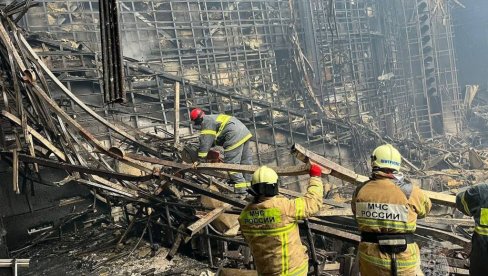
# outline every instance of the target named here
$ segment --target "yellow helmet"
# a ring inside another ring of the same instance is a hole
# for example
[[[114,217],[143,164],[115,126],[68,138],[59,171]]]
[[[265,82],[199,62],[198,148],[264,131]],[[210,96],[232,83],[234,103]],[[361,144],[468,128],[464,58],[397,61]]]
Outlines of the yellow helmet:
[[[270,184],[276,184],[278,180],[278,176],[276,172],[272,169],[266,166],[262,166],[254,172],[251,183],[252,185],[261,183]]]
[[[371,158],[371,164],[373,168],[377,167],[378,168],[386,168],[391,169],[396,171],[400,171],[401,163],[401,155],[397,149],[390,144],[386,144],[376,148],[373,152]]]

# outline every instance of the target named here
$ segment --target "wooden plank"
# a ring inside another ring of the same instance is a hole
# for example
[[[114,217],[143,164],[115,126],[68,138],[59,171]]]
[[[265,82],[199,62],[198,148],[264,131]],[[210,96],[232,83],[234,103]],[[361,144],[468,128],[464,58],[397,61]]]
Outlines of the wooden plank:
[[[134,198],[138,196],[137,192],[126,188],[118,184],[105,179],[99,176],[95,175],[90,175],[92,179],[99,183],[103,185],[122,192],[126,196]],[[33,136],[49,149],[57,156],[64,161],[66,161],[66,158],[63,152],[58,149],[47,140],[39,133],[33,129],[28,130],[32,132]],[[18,120],[13,114],[7,113],[2,112],[3,115],[10,119],[13,119],[16,124]],[[82,162],[81,166],[82,165],[86,166],[86,162]],[[80,143],[80,146],[84,147],[86,146]],[[89,150],[85,148],[86,151],[89,152]],[[90,184],[88,183],[82,183],[85,184]],[[81,183],[80,181],[77,182]]]
[[[139,163],[126,157],[118,155],[108,150],[98,139],[94,137],[94,135],[85,129],[75,120],[70,116],[52,100],[40,86],[35,83],[31,85],[33,91],[49,105],[52,109],[58,115],[66,122],[72,127],[78,131],[80,135],[81,135],[97,149],[113,158],[121,161],[127,164],[135,167],[143,171],[151,173],[152,172],[152,168]]]
[[[174,116],[175,116],[174,123],[174,142],[175,148],[178,148],[179,143],[180,139],[179,134],[180,112],[180,84],[179,82],[175,82],[174,91],[175,91]]]
[[[440,230],[430,227],[421,225],[417,225],[417,227],[415,233],[424,236],[432,236],[444,241],[448,241],[454,244],[456,244],[464,248],[465,252],[467,248],[470,248],[470,244],[471,242],[470,240],[463,237],[457,235],[451,232],[448,232]]]
[[[435,203],[447,206],[454,207],[456,206],[456,196],[437,192],[435,192],[427,190],[422,190],[424,194],[428,196],[431,200],[434,204]]]
[[[449,218],[429,217],[425,217],[427,218],[417,220],[419,223],[423,223],[422,222],[430,224],[438,224],[453,225],[470,226],[474,227],[475,225],[474,220],[472,219],[461,219]]]
[[[13,172],[12,180],[13,190],[16,194],[20,194],[19,183],[19,156],[17,148],[12,151],[12,159],[13,165],[12,174]]]
[[[338,271],[340,268],[340,263],[338,262],[335,262],[331,263],[327,263],[323,265],[323,271]]]
[[[153,164],[157,164],[165,166],[173,167],[182,170],[181,172],[192,170],[207,171],[211,170],[228,171],[233,171],[247,173],[253,173],[261,166],[255,165],[227,164],[228,163],[201,163],[196,166],[192,164],[185,164],[177,162],[159,159],[159,158],[150,157],[129,153],[124,154],[132,159],[141,161]],[[303,165],[293,166],[279,166],[281,167],[270,166],[278,175],[287,176],[295,176],[307,174],[309,173],[309,167],[308,163]]]
[[[24,135],[25,140],[28,145],[29,152],[31,156],[35,157],[36,156],[35,153],[34,145],[32,140],[32,136],[29,132],[27,123],[25,123],[25,128],[24,130],[27,135]],[[37,164],[34,164],[34,171],[37,173],[39,173],[39,168]]]
[[[91,133],[87,131],[76,121],[54,102],[40,86],[34,82],[30,82],[28,86],[53,109],[57,115],[64,119],[68,124],[74,128],[93,145],[99,150],[112,157],[147,172],[152,172],[152,168],[144,166],[127,158],[122,157],[112,153],[102,145],[100,141],[94,137]],[[85,111],[106,126],[121,135],[153,153],[157,155],[159,154],[157,151],[141,143],[127,133],[111,124],[87,106],[70,91],[58,80],[37,55],[26,41],[22,34],[16,29],[14,31],[18,34],[23,45],[37,63],[52,79],[61,89],[66,94],[75,102],[81,106]],[[1,38],[7,46],[7,50],[14,55],[18,53],[17,49],[12,46],[8,37],[3,37],[6,33],[2,25],[0,23],[0,36]],[[21,69],[25,66],[20,58],[16,59],[17,64]]]
[[[7,49],[8,53],[12,55],[20,70],[23,72],[27,69],[21,58],[18,52],[14,50],[15,48],[8,34],[8,33],[4,27],[3,24],[0,24],[0,38]]]
[[[467,269],[453,267],[449,267],[449,272],[453,274],[451,275],[470,275],[469,272],[469,270]]]
[[[316,217],[321,217],[340,216],[353,216],[352,210],[344,208],[345,209],[326,209],[322,210],[315,214],[313,215]]]
[[[247,202],[227,195],[222,193],[213,191],[208,188],[203,187],[202,185],[196,184],[194,182],[181,178],[175,176],[167,173],[161,172],[159,177],[166,179],[170,179],[174,185],[178,185],[197,193],[210,197],[239,208],[244,208],[247,204]]]
[[[309,150],[298,144],[294,144],[292,147],[292,153],[300,160],[307,163],[310,161],[319,165],[326,169],[327,174],[329,169],[331,175],[346,181],[354,184],[358,184],[363,183],[369,180],[369,178],[365,176],[357,174],[353,171],[346,168]]]
[[[27,131],[36,139],[43,145],[48,149],[54,153],[57,157],[63,161],[66,161],[66,157],[64,153],[56,147],[49,141],[42,136],[42,134],[41,134],[31,127],[27,125]],[[2,115],[11,121],[19,126],[21,126],[21,120],[14,115],[10,113],[5,110],[2,110]]]
[[[332,227],[311,223],[310,222],[310,227],[313,231],[322,235],[332,237],[340,240],[347,241],[358,245],[361,240],[361,238],[359,235],[340,230]],[[310,219],[311,221],[315,220],[316,221],[318,219]]]
[[[127,139],[134,143],[139,145],[152,154],[159,155],[159,152],[148,145],[143,143],[135,137],[114,125],[109,122],[90,108],[67,88],[50,70],[31,47],[22,34],[18,31],[19,39],[25,49],[31,56],[35,62],[38,67],[44,71],[54,83],[59,87],[61,91],[80,107],[82,109],[99,122],[110,129]],[[14,54],[18,51],[11,50]]]
[[[369,180],[369,178],[365,176],[357,174],[350,170],[319,155],[308,150],[299,144],[295,144],[292,148],[292,151],[298,159],[304,162],[313,162],[331,170],[331,175],[343,180],[351,183],[356,185],[361,184]],[[426,190],[422,190],[432,201],[432,202],[443,205],[453,207],[455,206],[455,196]]]
[[[197,233],[206,226],[216,219],[222,214],[229,208],[232,206],[228,204],[224,204],[224,206],[215,209],[209,212],[203,217],[198,220],[186,228],[186,232],[188,233],[190,237],[196,234]]]
[[[34,148],[31,137],[27,130],[27,117],[25,113],[24,108],[22,104],[22,96],[20,91],[19,82],[17,78],[17,68],[15,67],[15,63],[22,73],[26,71],[26,67],[18,52],[14,50],[15,48],[6,30],[2,24],[0,24],[0,38],[3,42],[8,51],[9,57],[11,63],[11,67],[14,85],[16,97],[17,110],[21,117],[21,124],[25,140],[28,146],[29,151],[32,156],[35,156]],[[39,169],[37,165],[34,165],[34,171],[39,173]],[[16,36],[16,33],[13,34]]]
[[[174,257],[178,250],[183,240],[183,234],[180,232],[184,230],[185,226],[186,225],[182,224],[178,227],[176,239],[166,257],[167,260],[171,261]]]
[[[80,165],[75,165],[67,163],[54,161],[54,160],[36,157],[24,154],[18,154],[18,159],[23,162],[28,163],[36,163],[42,166],[61,169],[70,172],[76,172],[88,174],[101,176],[109,178],[113,178],[121,180],[136,181],[142,182],[157,178],[159,176],[153,174],[142,176],[136,176],[127,174],[104,170],[102,169],[92,168]],[[0,154],[5,156],[9,156],[12,154],[8,152],[0,152]]]
[[[87,185],[93,187],[101,188],[102,189],[111,192],[130,198],[135,198],[135,196],[133,193],[129,193],[120,189],[117,187],[112,187],[101,184],[96,183],[83,179],[77,179],[76,182]]]

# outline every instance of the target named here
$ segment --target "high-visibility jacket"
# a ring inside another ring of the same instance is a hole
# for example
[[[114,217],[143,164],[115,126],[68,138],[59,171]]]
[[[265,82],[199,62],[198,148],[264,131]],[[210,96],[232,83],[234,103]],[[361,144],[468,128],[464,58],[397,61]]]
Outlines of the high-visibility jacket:
[[[207,156],[208,152],[213,145],[224,146],[224,151],[230,151],[237,148],[250,139],[252,135],[248,128],[240,121],[236,118],[232,116],[224,114],[220,114],[218,115],[205,115],[202,122],[199,140],[200,140],[200,144],[198,152],[198,156],[201,158],[205,158]]]
[[[456,195],[456,206],[463,214],[474,217],[475,225],[474,233],[472,239],[472,247],[470,257],[470,275],[478,276],[488,275],[488,266],[485,264],[488,259],[488,184],[479,184],[469,188],[465,191]]]
[[[352,198],[351,206],[360,231],[371,233],[413,233],[416,228],[416,219],[425,217],[431,209],[431,201],[419,188],[411,184],[406,183],[402,183],[402,188],[390,179],[381,177],[377,177],[376,179],[369,181],[357,189]],[[361,276],[378,275],[391,275],[391,257],[386,253],[380,252],[378,243],[361,242],[358,251]],[[398,275],[422,275],[420,269],[420,254],[419,249],[416,243],[407,244],[407,250],[396,255],[397,261]]]
[[[277,196],[268,198],[264,198],[245,207],[239,218],[240,228],[243,235],[251,250],[257,270],[260,275],[270,276],[285,275],[307,275],[308,267],[308,257],[305,246],[302,246],[297,221],[309,217],[320,210],[322,206],[323,196],[323,185],[320,177],[311,177],[307,191],[303,197],[297,198],[292,200],[282,196]]]

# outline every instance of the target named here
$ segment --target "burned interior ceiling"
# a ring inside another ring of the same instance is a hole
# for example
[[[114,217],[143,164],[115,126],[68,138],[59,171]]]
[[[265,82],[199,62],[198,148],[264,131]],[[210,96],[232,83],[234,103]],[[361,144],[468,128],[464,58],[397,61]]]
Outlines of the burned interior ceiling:
[[[135,247],[106,258],[123,259],[146,241],[152,254],[158,254],[158,243],[170,248],[166,253],[170,260],[180,247],[189,247],[198,255],[208,257],[211,268],[231,263],[237,268],[250,263],[249,254],[237,232],[235,216],[246,203],[228,193],[224,172],[239,169],[250,173],[255,167],[227,167],[224,163],[192,168],[197,133],[189,119],[190,109],[197,106],[209,113],[225,113],[234,115],[246,124],[253,134],[252,149],[256,165],[268,164],[278,169],[284,194],[293,197],[303,191],[306,166],[300,156],[326,156],[321,164],[337,166],[329,180],[333,186],[325,201],[328,207],[311,224],[324,270],[340,262],[342,274],[352,273],[346,265],[354,256],[344,248],[355,246],[359,239],[347,205],[355,186],[369,170],[370,151],[381,142],[393,143],[404,155],[405,173],[411,181],[428,190],[436,203],[435,215],[420,223],[418,240],[423,244],[424,270],[463,274],[463,252],[472,223],[453,211],[451,193],[462,187],[486,180],[482,171],[488,157],[484,133],[488,127],[487,100],[472,86],[469,99],[462,94],[459,84],[452,14],[463,6],[458,0],[313,0],[309,1],[257,0],[117,1],[122,69],[102,59],[102,53],[107,52],[107,31],[100,30],[100,21],[114,16],[103,12],[98,1],[38,0],[40,1],[0,1],[0,62],[2,172],[8,180],[1,197],[10,205],[1,214],[12,256],[33,256],[29,249],[67,229],[85,228],[80,235],[96,235],[88,227],[103,224],[108,230],[106,240],[95,238],[72,255],[77,257],[123,244]],[[118,78],[118,88],[107,86],[110,79],[103,76],[108,67]],[[86,271],[97,271],[107,260],[95,259]],[[305,145],[297,155],[290,155],[291,146]],[[472,131],[473,125],[484,131]]]

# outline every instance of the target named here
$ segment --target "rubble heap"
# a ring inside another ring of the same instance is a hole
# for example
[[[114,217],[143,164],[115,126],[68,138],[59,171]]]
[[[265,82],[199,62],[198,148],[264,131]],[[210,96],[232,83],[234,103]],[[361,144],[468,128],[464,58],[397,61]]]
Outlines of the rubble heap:
[[[163,254],[169,261],[185,246],[195,255],[207,257],[210,269],[226,267],[252,268],[252,257],[239,234],[236,216],[247,203],[234,195],[225,183],[226,171],[252,172],[258,167],[224,164],[201,164],[194,167],[195,153],[192,142],[197,137],[191,133],[174,136],[174,132],[163,131],[162,135],[147,133],[116,120],[109,120],[74,94],[61,80],[63,74],[54,74],[48,60],[40,58],[31,44],[47,44],[41,38],[29,37],[16,24],[13,18],[25,12],[25,7],[18,3],[6,7],[1,17],[0,32],[0,71],[2,143],[1,158],[11,164],[14,177],[12,188],[16,193],[25,192],[19,180],[19,176],[41,183],[40,167],[51,167],[66,171],[66,179],[54,184],[61,186],[69,182],[86,186],[92,191],[94,203],[85,210],[74,212],[64,220],[35,238],[30,245],[13,252],[17,257],[25,255],[37,245],[50,239],[73,222],[82,218],[86,225],[103,223],[112,231],[96,234],[104,236],[86,247],[81,240],[74,241],[84,247],[79,256],[109,250],[120,253],[96,261],[89,269],[94,272],[105,264],[130,257],[137,249],[152,256]],[[453,195],[431,192],[429,196],[438,204],[437,217],[430,217],[419,223],[417,238],[423,247],[424,269],[446,274],[451,273],[466,274],[461,260],[469,245],[467,227],[474,226],[470,221],[453,217]],[[354,246],[360,241],[344,192],[341,201],[325,199],[326,208],[310,221],[310,227],[315,235],[313,240],[323,273],[352,274],[354,267]],[[450,186],[463,186],[473,179],[466,176],[459,178],[459,171],[484,168],[484,155],[470,149],[466,160],[461,149],[467,148],[452,136],[449,148],[442,148],[434,143],[392,141],[414,156],[420,148],[425,152],[440,154],[419,168],[407,160],[411,181],[419,181],[423,188],[441,191],[445,188],[423,183],[422,179],[435,175]],[[297,159],[306,162],[300,165],[274,167],[278,174],[284,176],[299,176],[307,173],[310,160],[330,170],[332,176],[351,183],[342,187],[350,189],[368,179],[318,155],[297,144],[294,149]],[[350,135],[340,141],[351,141],[359,147],[377,138],[389,141],[365,126],[337,119],[325,119],[351,129]],[[228,91],[159,72],[176,91],[178,86],[189,85],[223,94]],[[128,70],[156,73],[146,67],[127,62]],[[111,217],[105,218],[97,213],[97,205],[109,206]],[[444,162],[452,171],[431,172],[426,170],[438,166]],[[237,100],[259,106],[267,104],[238,95]],[[290,197],[300,196],[299,192],[281,188],[281,193]],[[164,273],[150,268],[136,272],[142,275]],[[66,112],[65,104],[75,105],[77,111],[74,115]],[[110,133],[109,140],[96,134],[101,129]],[[366,133],[366,142],[359,142],[358,133]],[[89,127],[83,126],[78,118],[94,123]],[[308,130],[307,124],[299,122],[297,128]],[[69,54],[80,50],[64,47]],[[329,142],[338,143],[339,137],[333,137]],[[168,246],[169,250],[161,250],[160,245]],[[469,168],[464,168],[465,160],[469,161]],[[424,159],[420,155],[413,160]]]

